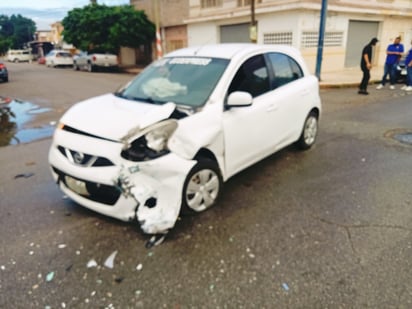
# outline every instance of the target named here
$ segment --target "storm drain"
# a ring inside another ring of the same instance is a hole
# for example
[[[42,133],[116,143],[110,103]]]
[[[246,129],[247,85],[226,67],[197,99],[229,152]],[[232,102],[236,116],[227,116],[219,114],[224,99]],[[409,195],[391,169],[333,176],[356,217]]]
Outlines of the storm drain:
[[[393,130],[386,133],[385,136],[390,137],[401,143],[405,144],[412,145],[412,130],[402,129],[395,129],[397,130]]]

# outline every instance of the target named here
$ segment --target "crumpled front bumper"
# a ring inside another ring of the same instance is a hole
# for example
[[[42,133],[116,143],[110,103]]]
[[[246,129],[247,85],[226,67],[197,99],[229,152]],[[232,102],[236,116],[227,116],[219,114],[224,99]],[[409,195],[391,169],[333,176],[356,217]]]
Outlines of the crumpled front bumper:
[[[123,144],[84,135],[76,134],[61,130],[56,130],[53,142],[49,152],[49,160],[53,177],[63,192],[69,197],[81,205],[99,213],[124,221],[137,219],[143,232],[150,234],[165,233],[174,226],[179,215],[184,181],[191,168],[195,165],[196,161],[184,159],[173,152],[154,160],[142,162],[133,162],[123,159],[120,155]],[[63,150],[99,157],[113,163],[108,166],[89,166],[75,163]]]

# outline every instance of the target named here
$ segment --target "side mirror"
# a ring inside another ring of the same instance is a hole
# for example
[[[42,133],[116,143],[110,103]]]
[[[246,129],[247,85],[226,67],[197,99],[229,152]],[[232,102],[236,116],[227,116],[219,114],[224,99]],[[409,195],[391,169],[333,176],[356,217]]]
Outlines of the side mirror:
[[[253,101],[252,95],[247,92],[237,91],[232,93],[228,96],[228,98],[226,104],[226,108],[239,107],[244,107],[251,106]]]

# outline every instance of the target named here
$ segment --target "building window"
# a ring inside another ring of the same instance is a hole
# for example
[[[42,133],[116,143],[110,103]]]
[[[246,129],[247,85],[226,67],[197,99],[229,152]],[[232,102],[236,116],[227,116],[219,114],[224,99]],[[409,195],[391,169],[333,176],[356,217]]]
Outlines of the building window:
[[[266,44],[277,44],[292,45],[293,32],[272,32],[270,33],[264,33],[263,36],[263,43]]]
[[[237,6],[240,7],[245,6],[249,6],[251,5],[251,1],[253,0],[237,0]],[[257,3],[261,3],[263,1],[261,0],[254,0],[256,4]]]
[[[201,8],[205,8],[218,7],[222,6],[222,0],[201,0]]]
[[[343,46],[343,32],[339,31],[328,31],[330,32],[325,32],[324,41],[324,46],[328,47],[332,47]],[[316,31],[312,31],[310,32],[304,32],[302,33],[302,37],[301,46],[304,48],[318,47],[319,33]]]

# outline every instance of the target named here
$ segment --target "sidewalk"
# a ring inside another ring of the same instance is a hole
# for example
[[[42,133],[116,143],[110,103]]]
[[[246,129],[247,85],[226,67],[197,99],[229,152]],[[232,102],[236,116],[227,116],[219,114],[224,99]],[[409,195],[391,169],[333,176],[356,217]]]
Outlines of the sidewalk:
[[[340,71],[330,72],[321,73],[320,88],[329,88],[352,87],[358,87],[362,78],[362,72],[360,68],[346,68]],[[373,67],[371,71],[371,78],[369,83],[372,84],[378,83],[381,81],[383,73],[383,67]]]

